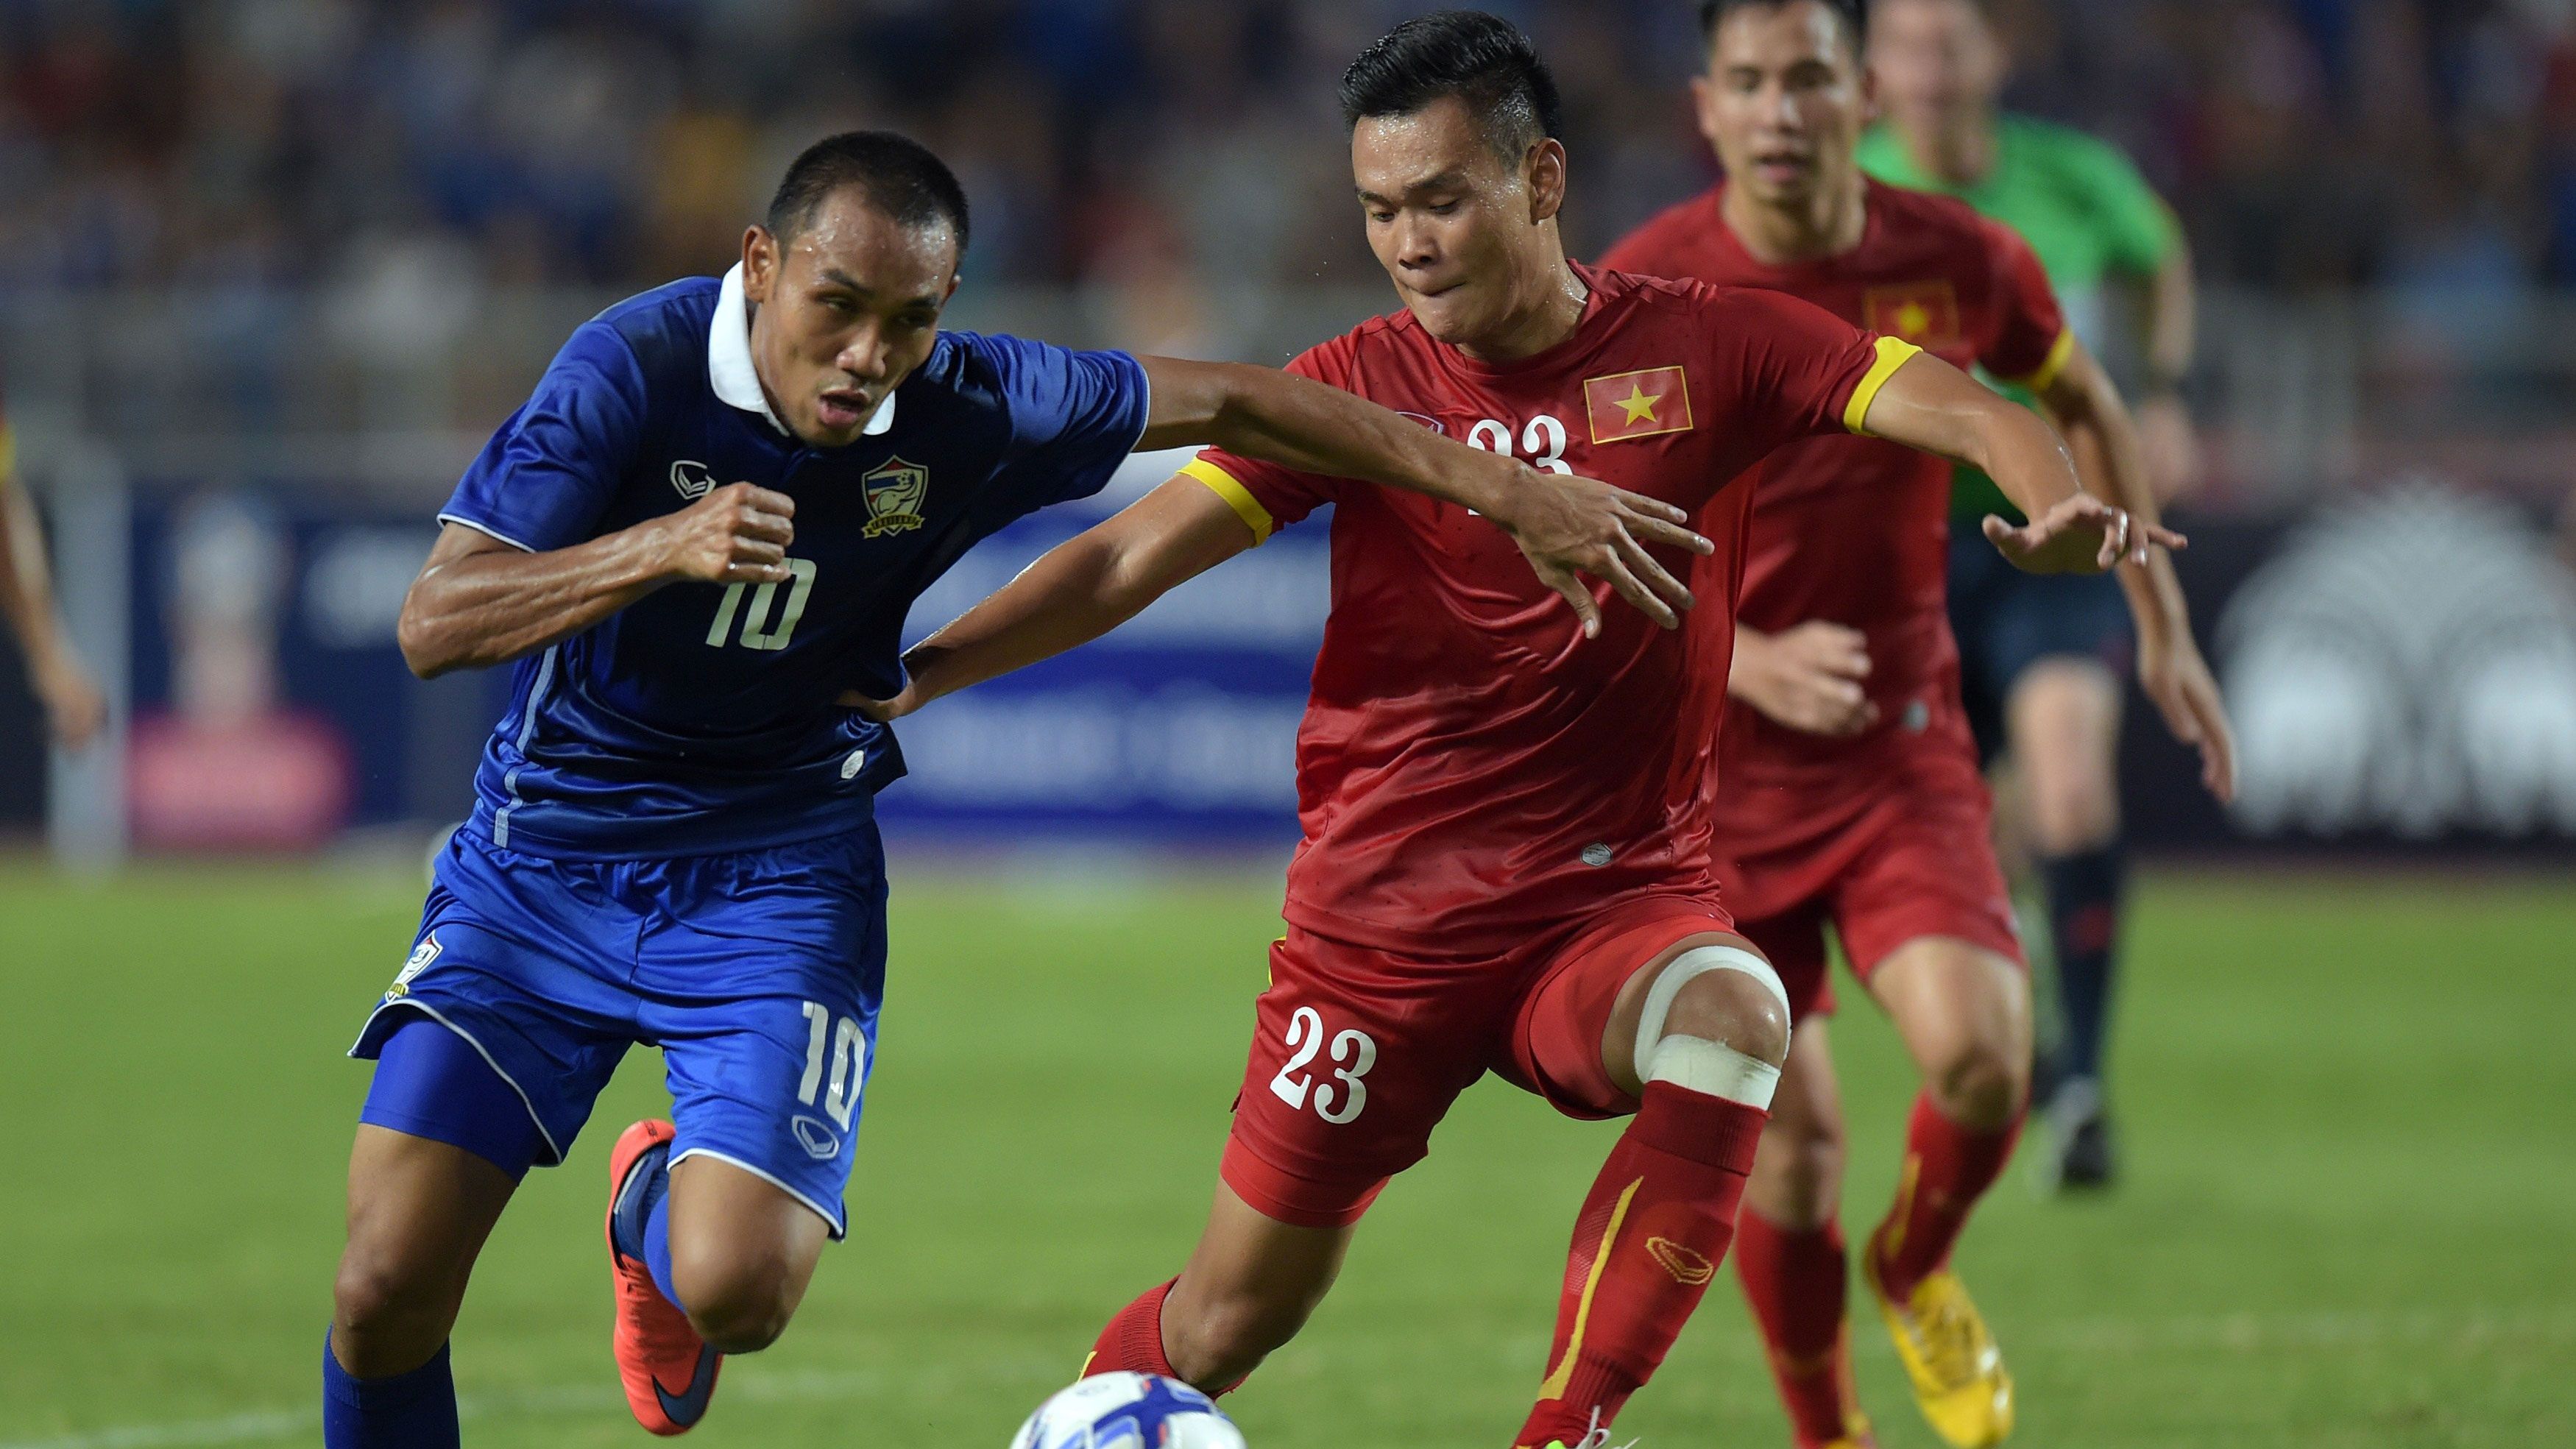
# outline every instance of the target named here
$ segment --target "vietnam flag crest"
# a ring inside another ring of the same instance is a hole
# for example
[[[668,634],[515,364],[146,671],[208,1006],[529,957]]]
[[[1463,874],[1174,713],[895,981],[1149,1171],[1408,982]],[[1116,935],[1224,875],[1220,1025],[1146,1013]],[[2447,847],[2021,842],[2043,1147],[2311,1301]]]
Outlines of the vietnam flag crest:
[[[1961,340],[1960,309],[1955,290],[1947,279],[1870,289],[1865,295],[1863,324],[1868,330],[1926,348],[1937,348]]]
[[[1597,445],[1693,430],[1694,424],[1688,399],[1686,369],[1677,365],[1639,370],[1585,379],[1584,394],[1592,443]]]

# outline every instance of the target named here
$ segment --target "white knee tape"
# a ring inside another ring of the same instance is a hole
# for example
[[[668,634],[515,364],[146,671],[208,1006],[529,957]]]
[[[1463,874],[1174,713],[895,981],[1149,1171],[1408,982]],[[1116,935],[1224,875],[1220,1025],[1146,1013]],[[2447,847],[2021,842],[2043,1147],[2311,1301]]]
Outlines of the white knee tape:
[[[1728,970],[1743,973],[1758,982],[1778,1001],[1784,1022],[1792,1014],[1785,987],[1775,970],[1758,955],[1734,946],[1706,946],[1686,951],[1667,965],[1651,989],[1641,1015],[1633,1059],[1643,1067],[1663,1039],[1667,1017],[1679,990],[1689,981],[1710,971]]]
[[[1662,1039],[1654,1048],[1643,1076],[1648,1082],[1666,1082],[1687,1090],[1736,1102],[1766,1111],[1772,1102],[1781,1073],[1781,1069],[1723,1044],[1686,1036],[1675,1036]]]
[[[1666,1020],[1680,989],[1689,981],[1710,971],[1738,971],[1759,983],[1778,1001],[1784,1021],[1791,1012],[1785,987],[1772,967],[1757,955],[1737,947],[1709,946],[1686,951],[1667,965],[1651,989],[1641,1015],[1633,1059],[1643,1080],[1668,1082],[1683,1088],[1768,1110],[1776,1089],[1781,1069],[1724,1044],[1686,1036],[1665,1036]]]

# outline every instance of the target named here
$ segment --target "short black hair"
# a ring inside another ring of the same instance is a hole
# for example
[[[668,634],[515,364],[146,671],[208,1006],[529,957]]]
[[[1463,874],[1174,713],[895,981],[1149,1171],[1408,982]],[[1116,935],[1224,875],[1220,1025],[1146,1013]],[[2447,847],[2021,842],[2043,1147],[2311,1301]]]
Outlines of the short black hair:
[[[1508,160],[1517,161],[1530,145],[1562,135],[1562,108],[1557,84],[1529,38],[1508,20],[1480,11],[1445,10],[1404,22],[1364,50],[1347,68],[1338,91],[1345,122],[1353,126],[1363,119],[1416,114],[1440,98],[1457,97],[1477,119],[1490,145]]]
[[[1719,27],[1726,15],[1734,11],[1750,8],[1778,9],[1801,0],[1700,0],[1699,17],[1703,42],[1713,42]],[[1865,53],[1868,23],[1868,0],[1815,0],[1838,17],[1856,56]]]
[[[951,228],[961,257],[969,239],[968,203],[963,188],[948,167],[924,145],[902,134],[883,131],[854,131],[828,136],[805,149],[790,165],[770,203],[764,224],[784,245],[810,226],[824,201],[845,187],[858,189],[871,207],[905,227],[928,228],[944,222]]]

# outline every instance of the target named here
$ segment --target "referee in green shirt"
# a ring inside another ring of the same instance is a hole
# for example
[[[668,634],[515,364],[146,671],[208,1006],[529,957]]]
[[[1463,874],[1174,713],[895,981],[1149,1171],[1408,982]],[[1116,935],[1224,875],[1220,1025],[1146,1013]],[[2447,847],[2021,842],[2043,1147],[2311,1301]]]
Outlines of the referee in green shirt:
[[[2110,576],[2046,578],[1993,568],[1974,520],[1990,511],[2018,517],[1992,481],[1963,469],[1954,488],[1954,521],[1949,604],[1962,658],[1962,688],[1984,750],[2012,755],[2019,787],[2016,819],[2045,886],[2062,1022],[2058,1043],[2033,1078],[2056,1183],[2066,1187],[2107,1185],[2115,1168],[2101,1082],[2124,873],[2116,783],[2116,746],[2134,635],[2118,584]],[[1870,52],[1885,120],[1861,144],[1863,169],[1888,184],[1947,193],[2018,229],[2040,258],[2079,336],[2100,353],[2107,297],[2142,298],[2146,381],[2136,410],[2152,473],[2167,495],[2194,471],[2192,431],[2177,394],[2194,352],[2194,291],[2189,254],[2173,214],[2117,149],[2079,132],[2000,112],[2008,56],[1982,0],[1877,0]],[[2089,477],[2099,460],[2077,458]]]

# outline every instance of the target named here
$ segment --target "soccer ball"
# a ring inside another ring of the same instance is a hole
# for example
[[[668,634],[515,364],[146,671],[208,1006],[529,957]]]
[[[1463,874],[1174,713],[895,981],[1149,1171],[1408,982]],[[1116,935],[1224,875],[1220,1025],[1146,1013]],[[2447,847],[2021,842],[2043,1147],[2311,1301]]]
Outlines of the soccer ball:
[[[1115,1372],[1088,1377],[1054,1395],[1027,1420],[1012,1443],[1012,1449],[1246,1449],[1242,1434],[1205,1394],[1176,1380],[1131,1372]]]

